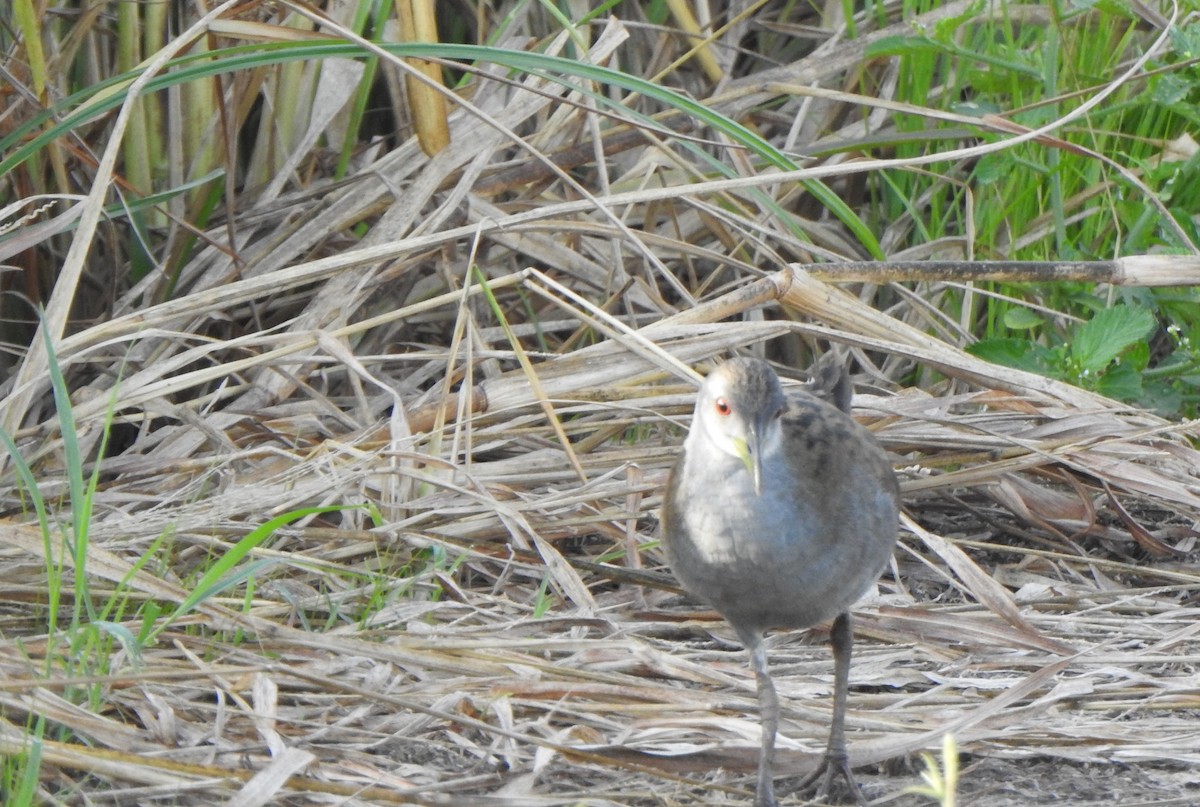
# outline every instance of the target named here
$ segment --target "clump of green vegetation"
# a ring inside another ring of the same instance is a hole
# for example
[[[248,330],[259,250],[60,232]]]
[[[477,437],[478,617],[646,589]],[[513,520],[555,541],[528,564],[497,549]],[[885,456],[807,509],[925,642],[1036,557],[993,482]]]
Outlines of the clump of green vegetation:
[[[896,115],[895,156],[918,159],[973,142],[992,142],[1070,117],[1049,136],[992,152],[977,159],[932,163],[923,170],[891,170],[872,175],[874,221],[880,229],[892,228],[912,250],[943,241],[966,259],[1054,261],[1107,259],[1116,256],[1159,253],[1193,253],[1200,242],[1200,150],[1188,134],[1200,119],[1200,71],[1193,60],[1200,51],[1200,27],[1195,22],[1171,27],[1154,51],[1143,21],[1128,7],[1117,4],[1052,2],[1035,7],[977,7],[908,36],[880,40],[872,50],[900,59],[896,96],[915,111]],[[1137,290],[1102,299],[1093,288],[1071,283],[986,284],[987,300],[951,290],[938,299],[942,312],[957,316],[980,341],[971,351],[982,358],[1057,378],[1173,416],[1196,416],[1196,338],[1200,324],[1194,289]],[[1128,74],[1133,59],[1149,55],[1143,71]],[[937,108],[954,117],[935,122],[924,110]],[[1021,303],[1035,303],[1044,314],[1036,313]]]
[[[1190,334],[1173,324],[1163,330],[1165,348],[1152,366],[1152,336],[1160,327],[1150,308],[1126,303],[1105,308],[1097,301],[1092,318],[1057,330],[1042,317],[1025,308],[1009,308],[1003,322],[1009,331],[1024,332],[1027,336],[1006,336],[984,339],[967,348],[971,353],[992,362],[1063,380],[1117,399],[1169,413],[1194,410],[1200,390],[1200,356],[1194,336],[1200,323],[1192,323]]]

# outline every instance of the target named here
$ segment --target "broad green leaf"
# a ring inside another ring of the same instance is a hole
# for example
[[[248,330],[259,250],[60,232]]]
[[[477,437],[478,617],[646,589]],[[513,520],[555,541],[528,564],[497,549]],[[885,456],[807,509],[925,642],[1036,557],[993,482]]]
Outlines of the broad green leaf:
[[[1145,384],[1142,395],[1138,399],[1139,405],[1153,410],[1169,417],[1173,416],[1177,417],[1184,405],[1184,392],[1169,380],[1154,380]]]
[[[1118,400],[1131,402],[1140,398],[1143,394],[1143,388],[1140,374],[1132,366],[1122,363],[1114,366],[1098,378],[1096,386],[1096,391],[1108,397]]]
[[[1025,339],[1011,338],[993,338],[979,341],[967,347],[967,352],[987,361],[1009,367],[1020,368],[1023,357],[1029,352],[1032,343]]]
[[[1096,372],[1105,368],[1126,348],[1146,338],[1155,326],[1155,318],[1151,312],[1143,308],[1121,305],[1100,311],[1089,321],[1078,328],[1070,345],[1071,357],[1076,360],[1082,370]]]
[[[1003,153],[986,154],[978,160],[972,173],[974,180],[980,185],[989,184],[1001,181],[1012,172],[1012,162],[1011,157]]]
[[[1025,330],[1040,326],[1045,323],[1043,318],[1029,308],[1021,307],[1017,307],[1006,310],[1003,317],[1004,325],[1008,328],[1014,330]]]
[[[1061,358],[1047,348],[1030,340],[1018,338],[994,338],[980,341],[967,347],[967,352],[992,363],[1036,373],[1055,378],[1061,378],[1062,374],[1060,370]]]
[[[1150,349],[1148,341],[1142,341],[1132,345],[1121,358],[1122,364],[1127,365],[1140,373],[1148,367],[1150,359]],[[1161,359],[1159,363],[1161,365]]]

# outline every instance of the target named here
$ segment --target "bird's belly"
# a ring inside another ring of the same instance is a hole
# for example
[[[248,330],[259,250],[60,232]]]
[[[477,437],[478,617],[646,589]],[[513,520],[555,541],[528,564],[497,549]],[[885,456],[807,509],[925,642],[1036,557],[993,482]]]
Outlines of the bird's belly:
[[[871,527],[851,519],[822,517],[817,503],[795,498],[794,487],[787,497],[768,488],[757,496],[749,488],[742,494],[707,499],[695,496],[670,549],[673,567],[688,591],[705,600],[735,624],[758,629],[805,627],[822,622],[846,610],[877,578],[887,557],[865,557],[863,551],[879,545],[879,541],[864,541],[863,530]]]

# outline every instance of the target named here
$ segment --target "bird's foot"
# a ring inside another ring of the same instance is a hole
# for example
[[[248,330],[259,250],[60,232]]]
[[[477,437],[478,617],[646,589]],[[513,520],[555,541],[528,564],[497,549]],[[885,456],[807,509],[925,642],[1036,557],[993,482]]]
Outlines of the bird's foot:
[[[818,767],[799,784],[796,791],[805,791],[815,783],[819,784],[812,795],[818,803],[830,803],[831,797],[838,800],[834,803],[844,803],[843,797],[848,797],[855,804],[866,805],[867,801],[853,776],[846,753],[826,753]],[[838,778],[842,779],[845,787],[835,788],[835,782]]]
[[[755,807],[779,807],[774,792],[774,788],[772,779],[769,769],[760,769],[755,795]]]

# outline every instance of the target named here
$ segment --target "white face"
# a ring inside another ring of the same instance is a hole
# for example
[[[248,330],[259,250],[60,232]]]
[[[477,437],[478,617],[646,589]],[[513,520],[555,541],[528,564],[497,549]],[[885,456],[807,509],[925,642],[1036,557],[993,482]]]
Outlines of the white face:
[[[692,426],[692,433],[699,431],[701,435],[724,453],[744,461],[750,436],[749,420],[753,413],[741,411],[737,397],[730,388],[731,384],[727,374],[718,369],[707,378],[698,399],[695,420],[700,421]]]
[[[710,373],[699,394],[692,430],[688,438],[689,443],[704,441],[721,452],[738,460],[754,478],[756,490],[760,487],[762,462],[779,450],[782,440],[781,417],[783,410],[783,399],[775,382],[774,397],[761,389],[748,388],[727,364]]]

